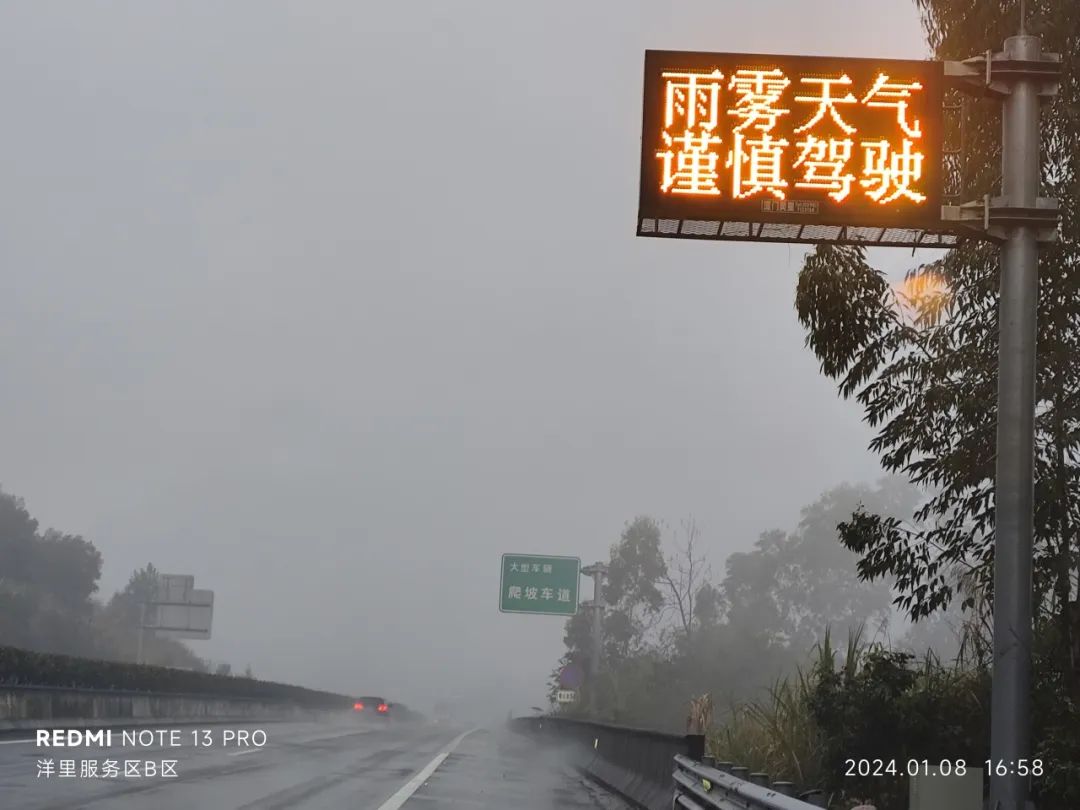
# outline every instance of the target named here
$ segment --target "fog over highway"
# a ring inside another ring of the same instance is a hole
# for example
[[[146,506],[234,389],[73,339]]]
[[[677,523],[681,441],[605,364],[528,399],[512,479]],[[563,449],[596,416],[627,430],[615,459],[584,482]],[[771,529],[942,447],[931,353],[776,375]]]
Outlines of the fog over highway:
[[[804,247],[636,240],[643,52],[651,48],[923,58],[928,48],[911,0],[752,3],[615,1],[369,3],[355,0],[56,3],[16,0],[0,6],[0,90],[4,111],[0,173],[0,377],[3,381],[0,487],[25,501],[27,530],[45,559],[62,531],[92,544],[101,556],[71,577],[92,583],[66,606],[82,649],[44,637],[1,642],[29,650],[232,675],[403,703],[425,715],[415,723],[362,723],[352,716],[230,727],[265,732],[265,744],[203,745],[181,724],[181,745],[45,747],[27,730],[0,732],[0,805],[6,810],[133,810],[619,808],[552,750],[534,748],[504,722],[549,705],[549,679],[566,651],[567,617],[500,613],[500,555],[515,553],[605,560],[629,522],[646,513],[662,519],[667,554],[674,524],[691,514],[715,571],[771,528],[799,526],[801,508],[838,483],[876,480],[882,467],[867,448],[873,433],[820,370],[791,306]],[[158,572],[189,575],[214,594],[212,638],[186,640],[184,667],[146,650],[133,575],[151,563]],[[51,591],[26,610],[45,627],[57,601]],[[914,261],[903,251],[877,262],[891,273]],[[61,592],[67,564],[49,569]],[[577,608],[568,589],[547,594]],[[41,572],[27,562],[27,590]]]
[[[449,692],[479,711],[525,710],[543,699],[546,679],[562,650],[562,621],[497,613],[498,555],[515,551],[601,558],[635,514],[697,515],[714,561],[750,547],[761,530],[794,525],[800,508],[836,482],[872,480],[880,469],[866,449],[871,433],[818,370],[791,309],[799,246],[711,245],[635,239],[642,61],[645,48],[837,53],[919,58],[927,53],[916,8],[907,0],[740,5],[691,0],[673,9],[637,2],[510,4],[473,0],[452,3],[240,2],[45,4],[25,0],[0,7],[0,92],[6,112],[0,201],[0,367],[8,397],[0,427],[4,489],[22,496],[40,523],[83,535],[103,553],[105,597],[150,560],[161,571],[190,574],[216,593],[214,638],[191,644],[198,654],[276,680],[341,691],[384,691],[425,709]]]

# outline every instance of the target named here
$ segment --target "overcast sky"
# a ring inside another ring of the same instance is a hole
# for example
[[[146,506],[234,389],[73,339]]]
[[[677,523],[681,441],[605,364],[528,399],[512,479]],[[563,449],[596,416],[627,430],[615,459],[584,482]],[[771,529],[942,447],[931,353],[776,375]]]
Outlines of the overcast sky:
[[[191,644],[200,655],[252,666],[259,676],[346,691],[380,692],[425,704],[437,693],[474,694],[526,709],[542,697],[547,674],[561,652],[562,621],[497,612],[499,554],[519,551],[602,558],[626,521],[643,512],[671,521],[696,514],[718,571],[728,552],[748,548],[763,529],[793,527],[801,507],[833,484],[879,476],[856,405],[840,401],[804,344],[792,302],[803,248],[635,238],[643,52],[646,48],[925,57],[916,8],[908,0],[642,3],[631,0],[414,2],[223,0],[9,3],[0,6],[0,376],[0,483],[46,525],[85,535],[104,553],[106,595],[147,561],[216,591],[214,639]],[[898,270],[913,260],[900,250],[886,258]]]

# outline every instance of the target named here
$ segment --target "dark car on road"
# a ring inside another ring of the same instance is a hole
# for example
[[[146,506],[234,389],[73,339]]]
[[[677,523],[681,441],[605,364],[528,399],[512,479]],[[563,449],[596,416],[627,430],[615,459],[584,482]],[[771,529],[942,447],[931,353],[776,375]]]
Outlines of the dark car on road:
[[[365,719],[381,719],[386,720],[390,718],[390,710],[391,704],[382,697],[374,696],[363,696],[356,699],[353,706],[353,713]]]

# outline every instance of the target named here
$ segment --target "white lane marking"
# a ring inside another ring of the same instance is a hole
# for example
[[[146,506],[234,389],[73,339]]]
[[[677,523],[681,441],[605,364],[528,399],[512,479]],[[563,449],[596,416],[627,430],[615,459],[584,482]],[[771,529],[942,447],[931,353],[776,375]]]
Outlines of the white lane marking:
[[[409,799],[426,781],[465,737],[477,729],[472,729],[461,734],[456,738],[426,766],[382,805],[376,810],[399,810]]]
[[[304,745],[316,742],[339,739],[347,737],[373,733],[374,729],[358,729],[328,736],[321,736],[305,739],[293,740],[289,740],[290,743]]]
[[[291,744],[295,744],[304,745],[316,742],[339,739],[356,735],[370,733],[370,730],[358,730],[335,735],[318,737],[310,739],[294,740],[285,740]],[[259,748],[245,749],[240,751],[227,753],[228,756],[233,757],[248,755],[263,751],[270,746],[257,747]]]
[[[0,745],[6,745],[24,743],[32,743],[36,740],[33,738],[26,739],[8,740],[0,741]]]

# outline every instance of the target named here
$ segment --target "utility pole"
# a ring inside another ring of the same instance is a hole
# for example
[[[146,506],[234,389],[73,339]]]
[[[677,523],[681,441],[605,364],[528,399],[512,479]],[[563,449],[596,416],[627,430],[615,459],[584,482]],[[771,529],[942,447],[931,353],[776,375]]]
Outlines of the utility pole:
[[[995,534],[991,722],[990,797],[989,810],[1028,810],[1029,777],[1020,774],[1031,754],[1031,651],[1033,631],[1032,583],[1034,480],[1034,433],[1039,243],[1056,240],[1058,223],[1057,200],[1038,197],[1041,176],[1040,101],[1057,93],[1061,68],[1059,55],[1042,53],[1040,37],[1026,34],[1022,7],[1020,34],[1006,39],[1003,52],[945,65],[960,90],[994,97],[1002,102],[1002,195],[959,206],[955,218],[967,220],[1001,243],[1000,264],[998,397],[995,487]]]
[[[603,644],[603,622],[604,610],[603,585],[608,569],[607,565],[601,562],[597,562],[592,565],[581,569],[581,573],[593,579],[593,599],[585,605],[591,612],[591,623],[592,637],[590,661],[589,693],[589,713],[595,718],[599,712],[599,706],[597,698],[601,666],[601,656]]]

